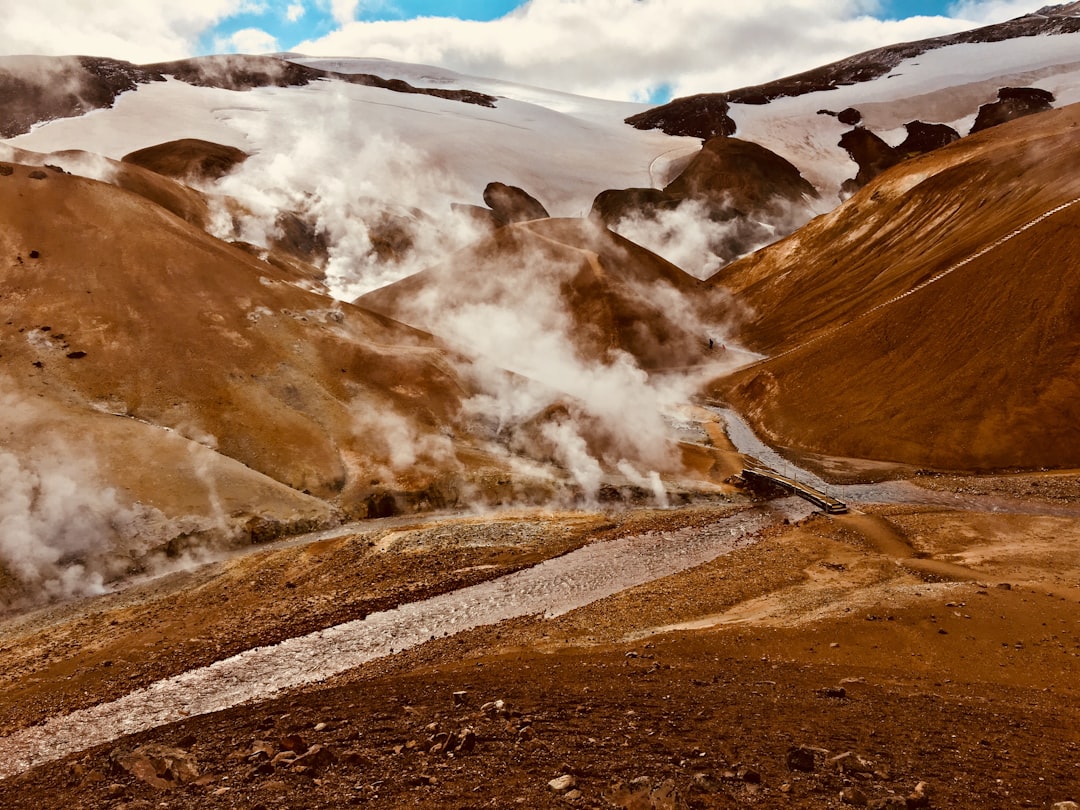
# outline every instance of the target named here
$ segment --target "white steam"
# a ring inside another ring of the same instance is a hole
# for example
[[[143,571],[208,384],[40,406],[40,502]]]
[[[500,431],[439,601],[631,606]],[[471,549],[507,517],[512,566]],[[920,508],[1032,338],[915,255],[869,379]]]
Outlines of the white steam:
[[[240,202],[241,214],[220,199],[211,229],[219,238],[238,239],[265,247],[281,236],[279,214],[294,213],[327,245],[325,280],[334,297],[346,301],[422,269],[449,251],[465,245],[479,234],[470,218],[453,212],[450,204],[469,199],[476,193],[448,170],[408,144],[388,136],[355,115],[344,88],[320,89],[306,94],[297,102],[299,109],[289,117],[254,114],[243,124],[261,150],[214,186],[212,190]],[[397,243],[389,251],[379,248],[387,231]]]
[[[700,200],[686,200],[677,207],[623,217],[611,227],[615,232],[661,256],[698,279],[707,280],[727,264],[787,236],[810,220],[815,212],[805,205],[789,205],[772,214],[751,218],[740,216],[727,220],[717,220],[711,216],[711,207]]]

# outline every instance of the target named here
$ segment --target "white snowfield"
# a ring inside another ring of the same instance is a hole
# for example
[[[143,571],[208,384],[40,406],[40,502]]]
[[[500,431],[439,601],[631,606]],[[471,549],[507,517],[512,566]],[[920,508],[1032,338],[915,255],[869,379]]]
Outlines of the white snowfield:
[[[118,159],[131,151],[180,138],[198,138],[237,147],[264,157],[280,155],[295,163],[304,148],[324,157],[323,171],[331,178],[354,156],[377,142],[381,149],[407,151],[417,174],[431,174],[434,199],[425,202],[435,212],[450,201],[481,205],[483,188],[494,180],[522,187],[538,198],[554,216],[586,216],[596,195],[607,188],[663,186],[669,179],[668,162],[699,150],[699,139],[672,137],[658,131],[639,131],[625,124],[624,118],[646,108],[642,105],[597,100],[492,80],[474,79],[423,66],[360,60],[301,60],[306,64],[349,73],[375,73],[384,78],[401,78],[414,84],[476,90],[498,96],[495,108],[337,81],[317,81],[307,86],[236,91],[197,87],[175,80],[146,84],[120,96],[113,108],[41,124],[28,133],[8,140],[11,145],[40,152],[80,149]]]

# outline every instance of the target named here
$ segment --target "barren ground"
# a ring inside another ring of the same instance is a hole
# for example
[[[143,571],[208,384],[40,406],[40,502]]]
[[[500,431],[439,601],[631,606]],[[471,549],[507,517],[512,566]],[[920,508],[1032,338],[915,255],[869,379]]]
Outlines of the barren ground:
[[[999,807],[1044,807],[1080,795],[1080,519],[1072,516],[960,510],[907,504],[869,507],[851,515],[773,523],[753,544],[694,569],[628,590],[556,618],[526,617],[441,638],[279,698],[158,727],[0,781],[0,806],[7,808],[301,808],[364,805],[391,807],[836,807],[864,800],[880,806]],[[130,589],[122,593],[9,621],[3,630],[1,721],[5,733],[243,650],[508,572],[599,539],[709,524],[733,508],[720,503],[672,510],[502,514],[485,517],[401,520],[315,543],[283,544]],[[933,477],[933,487],[1017,498],[1037,480],[1048,508],[1075,504],[1075,475],[1048,474],[1045,479]],[[197,771],[184,778],[140,779],[117,763],[149,742],[179,749]],[[455,748],[469,728],[476,738],[452,754],[437,751],[446,734]],[[319,752],[306,763],[288,764],[290,745]],[[850,751],[864,758],[843,769],[826,760]],[[795,769],[800,745],[808,749],[813,771]],[[558,794],[547,783],[565,774],[575,785]]]

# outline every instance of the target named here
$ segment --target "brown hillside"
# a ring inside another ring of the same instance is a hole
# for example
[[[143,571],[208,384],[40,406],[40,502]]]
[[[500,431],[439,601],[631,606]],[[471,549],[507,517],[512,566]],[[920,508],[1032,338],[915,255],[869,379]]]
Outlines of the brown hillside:
[[[257,480],[330,499],[350,510],[374,487],[407,490],[428,487],[436,470],[419,458],[401,475],[391,473],[392,434],[418,444],[455,420],[463,389],[432,340],[402,325],[293,286],[284,272],[211,237],[142,197],[88,179],[10,163],[11,174],[0,177],[0,325],[0,351],[11,386],[28,398],[40,398],[77,413],[86,439],[103,441],[99,454],[108,461],[117,445],[96,427],[102,412],[131,417],[132,431],[147,433],[137,422],[172,429],[243,465]],[[168,498],[183,500],[169,454],[124,456],[118,449],[116,457],[144,458],[143,466],[117,470],[114,482],[130,492],[169,491]],[[363,415],[384,414],[396,433]],[[444,468],[457,467],[449,449]],[[240,508],[243,497],[226,497]]]
[[[776,443],[824,454],[892,460],[948,468],[1066,467],[1080,465],[1080,282],[1071,258],[1080,246],[1080,209],[1071,206],[1015,234],[1041,215],[1080,196],[1080,180],[1071,167],[1080,143],[1080,107],[1074,106],[1009,123],[892,169],[828,216],[817,219],[786,240],[727,268],[718,281],[758,313],[744,328],[743,339],[773,357],[716,385],[715,390],[730,399]],[[886,302],[952,269],[956,269],[894,304]]]

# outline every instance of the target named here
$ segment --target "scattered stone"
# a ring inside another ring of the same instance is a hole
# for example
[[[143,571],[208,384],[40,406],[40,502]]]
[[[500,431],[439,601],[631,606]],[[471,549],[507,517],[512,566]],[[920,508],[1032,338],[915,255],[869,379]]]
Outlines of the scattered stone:
[[[152,744],[138,748],[128,754],[114,752],[113,759],[118,766],[140,780],[158,789],[166,789],[193,782],[200,777],[194,757],[181,749]]]
[[[1005,582],[1001,582],[996,585],[996,588],[1008,591],[1012,589],[1012,584]]]
[[[36,259],[40,258],[40,253],[37,249],[29,251],[29,258]]]
[[[845,804],[855,806],[864,807],[868,805],[868,799],[865,793],[859,787],[850,787],[843,789],[840,793],[840,800]]]
[[[846,698],[846,689],[842,686],[830,686],[817,690],[817,694],[823,697],[838,699],[842,699]]]
[[[194,734],[190,734],[190,733],[180,738],[180,739],[176,744],[177,747],[185,750],[189,750],[196,744],[197,740]],[[111,665],[111,662],[103,662],[107,665]]]
[[[455,706],[462,706],[466,704],[468,699],[468,691],[457,691],[452,694],[453,702]]]
[[[325,731],[329,726],[324,722],[320,722],[314,726],[314,732],[320,732]]]
[[[309,749],[303,738],[296,734],[291,734],[281,738],[279,745],[281,749],[295,752],[299,755],[303,754]]]
[[[576,787],[577,782],[576,778],[571,774],[566,774],[551,780],[547,783],[548,789],[557,794],[562,794]]]
[[[1051,806],[1051,810],[1080,810],[1080,804],[1073,801],[1064,801],[1055,803]]]
[[[915,787],[911,795],[907,797],[906,804],[907,808],[926,808],[930,807],[930,788],[928,782],[920,781]]]
[[[693,775],[690,789],[692,792],[704,794],[713,794],[722,791],[722,783],[712,775],[704,772],[700,772]]]
[[[455,750],[458,753],[470,753],[475,750],[477,739],[475,731],[471,728],[464,728],[459,734],[460,741]]]
[[[563,798],[570,801],[575,801],[581,798],[583,794],[579,789],[573,789],[564,794]]]
[[[760,773],[753,769],[745,766],[739,766],[736,771],[736,775],[738,779],[749,784],[760,784],[762,780]]]
[[[126,786],[116,783],[114,783],[109,785],[106,791],[107,798],[115,799],[124,795],[127,790]]]
[[[271,764],[276,767],[287,766],[294,762],[298,756],[295,752],[289,751],[284,751],[275,755],[270,761]]]
[[[873,773],[873,763],[859,755],[849,751],[831,758],[827,762],[827,766],[831,769],[837,770],[843,773]]]
[[[333,764],[337,761],[336,755],[328,748],[319,744],[310,747],[293,761],[291,767],[294,769],[302,767],[315,770],[319,770]]]

